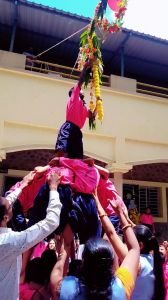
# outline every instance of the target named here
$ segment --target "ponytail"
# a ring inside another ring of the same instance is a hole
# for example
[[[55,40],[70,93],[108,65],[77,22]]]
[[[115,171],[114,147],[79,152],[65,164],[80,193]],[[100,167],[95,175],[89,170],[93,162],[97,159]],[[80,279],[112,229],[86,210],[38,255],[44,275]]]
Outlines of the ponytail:
[[[165,290],[164,283],[163,272],[162,259],[159,250],[159,245],[157,239],[153,236],[150,241],[152,250],[153,250],[154,262],[154,269],[155,281],[154,292],[154,296],[152,300],[164,300],[165,298]]]
[[[165,300],[165,290],[164,286],[163,269],[161,256],[159,252],[159,245],[157,240],[153,235],[152,237],[152,233],[149,228],[143,225],[138,225],[134,227],[134,232],[137,238],[138,242],[142,242],[143,244],[143,248],[141,252],[141,254],[148,254],[152,252],[154,260],[154,264],[153,271],[155,276],[154,289],[154,295],[152,299],[153,300]]]
[[[86,242],[83,254],[82,281],[86,287],[86,298],[89,300],[110,300],[112,296],[112,285],[111,285],[113,278],[112,270],[113,260],[113,256],[112,249],[109,243],[105,240],[97,238],[92,238]]]

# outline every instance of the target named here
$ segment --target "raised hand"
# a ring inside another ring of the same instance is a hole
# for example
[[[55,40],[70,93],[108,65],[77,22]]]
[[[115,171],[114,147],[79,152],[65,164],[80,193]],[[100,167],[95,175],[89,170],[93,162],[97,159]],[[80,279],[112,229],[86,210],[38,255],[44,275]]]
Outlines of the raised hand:
[[[61,177],[60,174],[59,174],[55,172],[51,172],[48,176],[47,180],[49,185],[50,190],[57,190],[57,188],[60,182]]]

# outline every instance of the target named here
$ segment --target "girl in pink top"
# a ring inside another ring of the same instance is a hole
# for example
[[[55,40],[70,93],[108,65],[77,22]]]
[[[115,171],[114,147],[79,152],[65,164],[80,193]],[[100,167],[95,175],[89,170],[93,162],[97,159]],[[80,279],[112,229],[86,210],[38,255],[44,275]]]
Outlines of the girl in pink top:
[[[90,71],[91,65],[91,61],[88,61],[85,65],[78,82],[69,92],[69,99],[67,104],[66,113],[66,121],[61,127],[57,139],[55,148],[57,156],[62,156],[70,158],[76,158],[83,159],[83,149],[82,134],[81,129],[84,125],[87,118],[91,112],[87,108],[85,104],[83,91],[82,93],[81,88],[84,81],[85,73]]]

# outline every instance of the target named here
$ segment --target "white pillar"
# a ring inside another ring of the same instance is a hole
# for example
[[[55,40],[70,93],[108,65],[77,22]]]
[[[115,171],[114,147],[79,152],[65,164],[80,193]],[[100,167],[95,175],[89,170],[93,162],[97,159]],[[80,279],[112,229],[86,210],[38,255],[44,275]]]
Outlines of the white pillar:
[[[123,195],[123,174],[128,172],[128,171],[132,169],[132,165],[127,164],[123,163],[110,163],[109,162],[108,167],[109,172],[114,174],[114,184],[117,191],[121,197],[122,199]]]
[[[118,193],[121,197],[122,199],[123,195],[123,173],[119,172],[115,172],[114,175],[114,184],[116,189]]]

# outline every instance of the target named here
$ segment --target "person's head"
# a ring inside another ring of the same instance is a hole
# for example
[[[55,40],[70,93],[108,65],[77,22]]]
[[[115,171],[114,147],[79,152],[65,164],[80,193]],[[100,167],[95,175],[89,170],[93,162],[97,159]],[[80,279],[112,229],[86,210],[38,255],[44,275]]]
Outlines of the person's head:
[[[41,256],[41,261],[44,274],[44,276],[45,282],[49,282],[51,272],[53,268],[57,261],[57,256],[55,250],[52,250],[48,249],[44,251]]]
[[[147,214],[151,214],[151,208],[150,207],[146,207],[145,212]]]
[[[139,243],[140,247],[141,254],[142,253],[146,254],[150,253],[150,251],[154,250],[153,247],[154,247],[153,242],[153,238],[151,230],[146,226],[142,225],[138,225],[134,227],[134,232]]]
[[[161,256],[163,259],[167,259],[167,253],[168,255],[167,251],[167,247],[163,244],[160,244],[159,249],[159,253],[160,251]]]
[[[81,90],[79,95],[80,99],[84,101],[84,95],[83,90]],[[69,91],[68,95],[69,93],[69,97],[71,97],[74,87],[72,87]]]
[[[91,238],[86,242],[83,253],[82,258],[83,261],[82,270],[83,279],[88,289],[88,299],[96,300],[106,298],[107,300],[110,294],[111,296],[111,281],[113,276],[112,272],[113,260],[113,254],[112,249],[108,241],[98,238]]]
[[[29,261],[26,268],[25,281],[26,282],[35,282],[35,283],[43,285],[45,282],[44,277],[43,266],[42,268],[41,258],[37,257],[39,258],[34,258],[34,259]]]
[[[4,197],[0,197],[0,226],[2,227],[6,227],[8,223],[12,218],[13,214],[12,210],[12,206],[9,201],[5,198]]]
[[[53,238],[51,238],[48,243],[48,247],[46,247],[50,250],[56,250],[56,240]]]
[[[158,300],[164,300],[164,293],[165,295],[164,288],[164,283],[163,276],[162,261],[161,256],[159,252],[159,245],[157,240],[156,237],[152,236],[152,233],[148,227],[143,225],[137,225],[133,229],[140,246],[140,253],[143,254],[149,254],[153,255],[154,259],[154,266],[155,284],[154,296],[154,300],[160,299]]]

